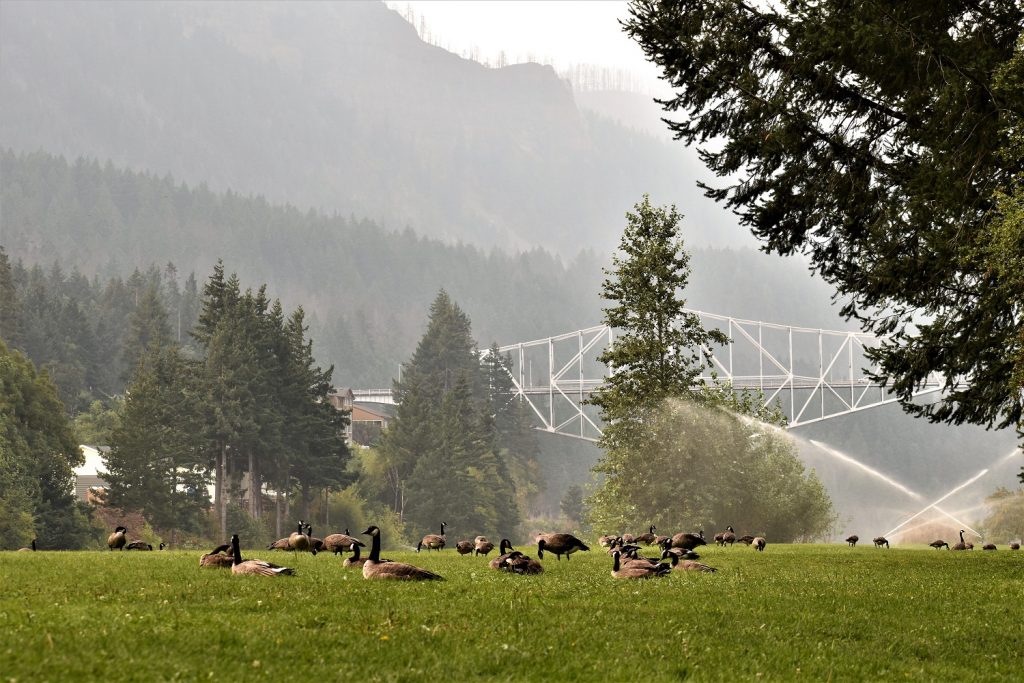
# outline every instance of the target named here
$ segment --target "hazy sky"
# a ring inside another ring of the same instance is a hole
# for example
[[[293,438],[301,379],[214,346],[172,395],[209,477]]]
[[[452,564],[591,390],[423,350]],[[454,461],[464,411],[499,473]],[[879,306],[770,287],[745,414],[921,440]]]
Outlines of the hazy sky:
[[[658,86],[658,70],[646,61],[640,48],[621,31],[618,20],[628,15],[626,1],[500,0],[489,1],[447,0],[388,1],[389,6],[401,12],[410,6],[418,19],[423,17],[434,42],[461,54],[477,46],[481,56],[495,61],[499,51],[504,50],[510,62],[523,61],[530,55],[537,61],[552,61],[557,68],[583,63],[620,68],[630,71],[651,88]]]

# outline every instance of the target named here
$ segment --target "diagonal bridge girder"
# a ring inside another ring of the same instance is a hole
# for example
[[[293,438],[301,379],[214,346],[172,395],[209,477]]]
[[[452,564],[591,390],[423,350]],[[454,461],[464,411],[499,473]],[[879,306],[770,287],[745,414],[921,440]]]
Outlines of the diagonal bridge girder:
[[[706,328],[721,329],[731,341],[726,346],[706,349],[712,361],[702,374],[702,381],[729,383],[736,390],[759,390],[766,404],[780,406],[787,417],[788,429],[892,403],[898,400],[883,386],[868,377],[865,351],[880,342],[875,336],[865,333],[793,326],[742,319],[694,310],[686,311],[698,315]],[[602,325],[526,342],[520,342],[499,347],[499,352],[512,358],[511,375],[517,398],[526,401],[541,423],[540,430],[594,441],[602,434],[595,411],[584,403],[585,398],[601,386],[608,369],[595,358],[614,342],[614,330]],[[933,375],[914,395],[936,392],[942,387],[941,377]]]

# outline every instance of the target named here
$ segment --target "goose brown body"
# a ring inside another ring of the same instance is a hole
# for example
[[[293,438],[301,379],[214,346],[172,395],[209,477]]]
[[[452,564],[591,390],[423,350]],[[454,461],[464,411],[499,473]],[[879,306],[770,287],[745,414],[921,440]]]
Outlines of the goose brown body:
[[[635,543],[643,543],[646,545],[650,545],[654,543],[657,537],[655,534],[656,526],[650,525],[648,533],[637,535],[634,540]]]
[[[444,580],[441,576],[427,570],[405,563],[381,561],[380,556],[381,542],[380,529],[376,526],[371,526],[363,533],[371,536],[371,548],[370,555],[363,564],[363,575],[365,579],[386,580]]]
[[[766,544],[766,539],[762,537],[755,537],[752,543],[752,545],[756,551],[764,551]]]
[[[991,550],[992,551],[997,550],[997,546],[996,545],[991,543],[986,543],[988,544],[983,545],[982,549],[987,551]]]
[[[674,570],[683,571],[697,571],[707,573],[714,573],[718,571],[717,569],[708,565],[692,560],[680,560],[677,555],[671,553],[671,566]]]
[[[349,535],[347,528],[345,533],[330,534],[323,539],[324,549],[337,555],[350,550],[353,544],[359,547],[366,547],[363,542]]]
[[[516,574],[525,575],[534,575],[543,573],[544,570],[542,564],[538,561],[525,555],[521,552],[513,550],[498,568],[501,570]]]
[[[302,552],[309,551],[311,548],[309,536],[304,533],[304,522],[300,520],[297,531],[292,533],[288,538],[289,547],[294,550]]]
[[[36,538],[31,541],[30,547],[25,547],[19,548],[19,552],[29,552],[37,550],[36,545]]]
[[[1020,542],[1016,541],[1009,543],[1009,549],[1015,551],[1020,549]]]
[[[456,543],[455,550],[461,555],[465,555],[473,553],[475,548],[475,544],[471,541],[467,540],[461,540]]]
[[[939,549],[945,547],[949,549],[948,543],[940,539],[938,539],[929,544],[932,548]]]
[[[445,528],[447,525],[442,521],[440,534],[428,534],[423,537],[417,545],[416,551],[419,552],[423,548],[430,550],[440,550],[444,548],[446,544]]]
[[[126,550],[150,551],[154,550],[153,549],[152,545],[145,542],[141,540],[136,540],[126,544],[123,549]]]
[[[489,565],[491,569],[499,570],[504,568],[503,564],[509,557],[514,550],[511,543],[508,539],[501,539],[499,546],[499,551],[500,555],[496,558],[490,561]]]
[[[202,555],[199,562],[201,567],[216,568],[228,568],[232,566],[233,562],[233,555],[227,552],[231,550],[231,544],[223,544],[215,548],[209,553]]]
[[[851,535],[845,539],[848,544],[852,547],[856,546],[856,544],[859,540],[859,536],[855,535]]]
[[[559,561],[564,553],[567,558],[567,562],[572,552],[580,551],[588,551],[591,549],[573,535],[566,533],[554,533],[552,534],[542,534],[536,537],[538,545],[538,558],[543,560],[543,553],[546,551],[555,554]]]
[[[680,533],[676,534],[667,541],[667,547],[683,548],[691,550],[699,546],[706,545],[706,541],[703,536],[703,531],[698,534],[686,533]]]
[[[495,547],[493,543],[483,537],[479,537],[475,542],[474,550],[474,554],[487,556]]]
[[[110,550],[119,549],[123,549],[126,543],[126,535],[127,529],[122,526],[118,526],[113,533],[108,536],[108,546]]]
[[[294,575],[296,571],[292,568],[280,566],[258,559],[243,560],[241,557],[239,538],[237,534],[232,536],[232,550],[233,562],[231,570],[233,574],[271,576]]]
[[[889,541],[884,537],[880,537],[873,538],[873,543],[876,548],[878,548],[884,545],[887,548],[889,548]]]
[[[663,564],[653,565],[642,563],[636,563],[622,564],[620,561],[620,552],[616,550],[612,552],[613,560],[613,565],[611,573],[614,578],[627,579],[646,579],[665,576],[671,571],[671,566]]]

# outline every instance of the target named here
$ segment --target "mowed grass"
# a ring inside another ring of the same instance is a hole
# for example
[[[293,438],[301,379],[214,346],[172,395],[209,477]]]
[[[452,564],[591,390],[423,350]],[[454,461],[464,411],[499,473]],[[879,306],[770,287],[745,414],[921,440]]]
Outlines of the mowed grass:
[[[0,553],[0,680],[31,681],[112,680],[330,680],[357,678],[371,681],[508,680],[896,680],[1020,680],[1024,673],[1024,552],[953,552],[924,549],[770,544],[763,554],[744,546],[704,549],[702,560],[720,568],[716,575],[674,572],[669,578],[637,582],[611,578],[611,559],[594,544],[594,550],[560,562],[546,556],[543,576],[512,576],[490,570],[484,558],[460,557],[451,549],[438,553],[385,552],[392,559],[410,561],[443,574],[445,582],[406,583],[366,581],[357,570],[343,569],[340,558],[244,550],[243,554],[297,567],[298,576],[274,578],[235,576],[227,570],[199,569],[197,552]]]

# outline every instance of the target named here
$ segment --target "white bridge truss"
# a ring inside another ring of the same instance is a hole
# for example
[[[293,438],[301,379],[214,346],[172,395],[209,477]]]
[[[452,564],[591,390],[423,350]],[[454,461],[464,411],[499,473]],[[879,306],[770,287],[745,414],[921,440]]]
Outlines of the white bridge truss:
[[[731,384],[734,390],[752,390],[762,393],[766,405],[778,405],[786,416],[789,429],[891,403],[897,400],[889,390],[869,378],[866,371],[871,365],[864,352],[879,343],[877,338],[867,333],[799,327],[741,319],[693,310],[687,311],[699,316],[705,328],[722,330],[732,342],[708,350],[712,364],[706,368],[701,379]],[[504,345],[498,350],[512,359],[510,371],[517,398],[526,401],[539,420],[542,431],[594,441],[601,436],[600,421],[595,407],[583,404],[585,399],[602,385],[608,368],[596,359],[614,340],[614,330],[602,325],[537,340]],[[390,391],[355,390],[357,400],[392,402]],[[916,393],[925,394],[941,389],[941,378],[933,375]]]

